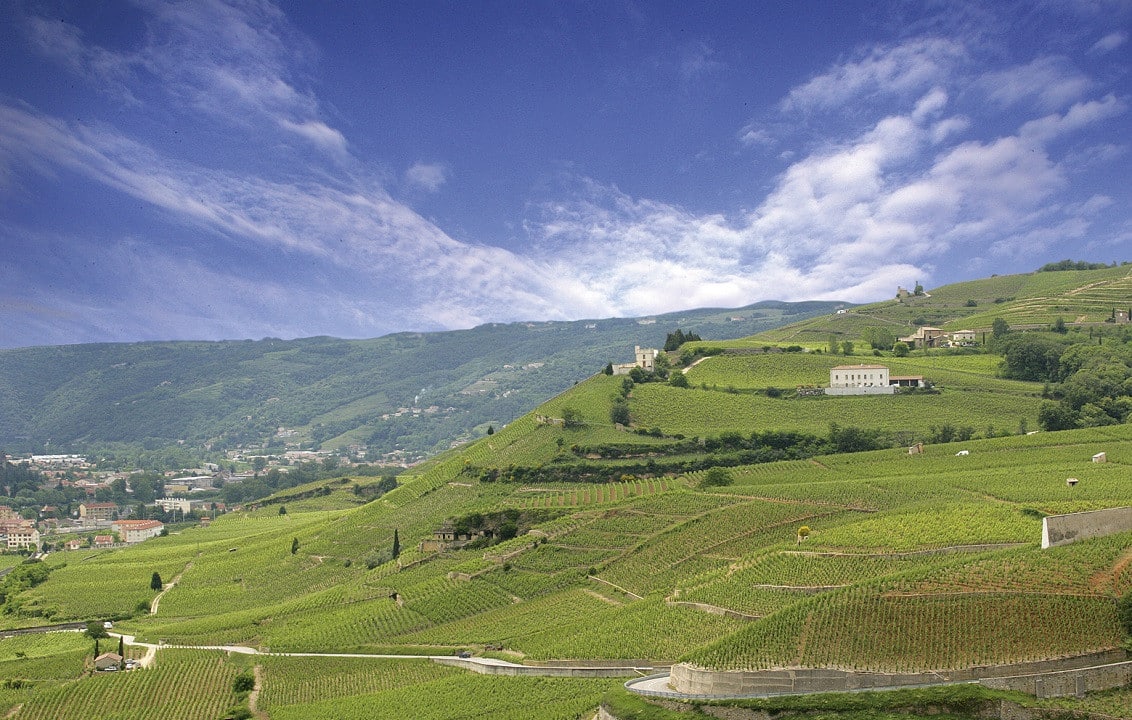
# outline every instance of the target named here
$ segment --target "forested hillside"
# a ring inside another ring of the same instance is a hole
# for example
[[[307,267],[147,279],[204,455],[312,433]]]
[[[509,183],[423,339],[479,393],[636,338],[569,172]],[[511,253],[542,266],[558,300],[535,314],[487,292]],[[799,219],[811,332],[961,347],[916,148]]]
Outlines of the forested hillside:
[[[103,443],[131,443],[152,449],[167,446],[218,451],[244,444],[283,447],[285,442],[329,449],[351,443],[368,445],[372,456],[400,449],[411,457],[446,448],[453,441],[482,435],[490,423],[500,426],[607,364],[631,359],[634,345],[660,347],[678,325],[708,339],[737,337],[831,311],[836,303],[763,303],[736,310],[693,310],[644,320],[618,319],[570,322],[491,324],[464,331],[397,334],[369,340],[343,340],[325,337],[290,340],[106,344],[27,348],[0,352],[0,446],[9,451],[85,450]]]

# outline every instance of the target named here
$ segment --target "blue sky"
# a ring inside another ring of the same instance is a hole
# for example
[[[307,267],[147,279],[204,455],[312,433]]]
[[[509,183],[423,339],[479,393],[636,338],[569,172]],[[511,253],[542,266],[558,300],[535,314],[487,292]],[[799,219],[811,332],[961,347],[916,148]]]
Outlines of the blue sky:
[[[133,2],[0,0],[0,347],[81,342],[312,336],[371,337],[395,331],[461,328],[485,322],[645,315],[695,307],[736,307],[763,299],[877,301],[919,281],[926,286],[1013,272],[1069,257],[1099,262],[1132,260],[1131,0],[1059,0],[1048,2],[496,2]]]

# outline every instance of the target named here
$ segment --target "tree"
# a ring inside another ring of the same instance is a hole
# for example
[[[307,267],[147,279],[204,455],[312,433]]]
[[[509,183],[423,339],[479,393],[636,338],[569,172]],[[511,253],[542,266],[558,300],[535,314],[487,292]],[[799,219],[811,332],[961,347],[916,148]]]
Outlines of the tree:
[[[583,426],[584,424],[578,411],[571,407],[563,407],[561,411],[562,412],[563,426],[571,429]]]
[[[669,383],[672,386],[680,388],[687,388],[690,386],[686,376],[683,372],[676,372],[671,375]]]
[[[909,353],[910,349],[908,344],[904,342],[896,342],[892,348],[894,357],[906,357]]]
[[[797,541],[799,544],[807,538],[811,534],[811,530],[809,526],[802,525],[798,528],[797,533]]]
[[[613,376],[613,366],[610,361],[603,369],[603,373],[608,376]]]
[[[102,621],[88,621],[86,627],[85,634],[91,638],[96,639],[109,637],[109,634],[106,630]]]
[[[255,686],[255,680],[254,675],[245,671],[236,676],[233,682],[233,692],[239,695],[250,692]]]
[[[867,327],[862,330],[861,337],[866,342],[874,349],[883,350],[891,350],[897,339],[894,333],[890,330],[886,328],[876,327]]]
[[[291,553],[292,555],[296,554],[299,548],[300,544],[296,536],[292,541],[291,548]]]
[[[487,429],[486,434],[489,436],[493,435],[495,432],[493,425],[489,425]]]
[[[253,460],[253,471],[258,474],[259,472],[263,471],[267,464],[267,459],[263,456],[256,456]]]
[[[160,591],[163,587],[163,581],[158,571],[154,571],[151,578],[150,585],[151,590]]]
[[[628,403],[623,397],[618,397],[613,402],[610,409],[610,420],[615,424],[626,426],[631,425],[631,415]]]
[[[846,341],[841,342],[841,348],[844,355],[849,356],[853,354],[854,350],[854,343],[851,341],[846,340]]]
[[[1007,335],[1010,331],[1010,327],[1006,320],[998,316],[992,323],[992,338],[996,340],[1000,339]]]
[[[280,515],[286,515],[287,511],[285,505],[280,505],[280,507],[278,513]]]
[[[916,296],[924,296],[924,287],[918,280],[914,286],[913,294]]]
[[[733,481],[731,473],[724,468],[718,466],[709,469],[699,483],[699,487],[718,487],[731,485]]]
[[[398,558],[400,553],[400,549],[399,532],[395,527],[393,539],[392,554],[393,559]]]
[[[1053,324],[1052,329],[1053,332],[1061,334],[1066,334],[1068,331],[1064,319],[1060,316],[1058,316]]]
[[[837,355],[839,348],[839,343],[836,336],[831,335],[828,339],[828,350],[830,354]]]

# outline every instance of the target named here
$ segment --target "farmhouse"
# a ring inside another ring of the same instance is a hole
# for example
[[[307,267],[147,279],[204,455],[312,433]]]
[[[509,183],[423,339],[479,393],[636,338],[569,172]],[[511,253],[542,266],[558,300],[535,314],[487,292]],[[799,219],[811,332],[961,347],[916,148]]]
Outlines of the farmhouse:
[[[655,368],[655,360],[660,351],[656,349],[644,348],[635,345],[635,360],[633,363],[613,364],[613,375],[627,375],[631,372],[633,368],[640,368],[647,372],[652,372]]]
[[[824,392],[828,395],[858,395],[895,394],[895,389],[890,382],[889,368],[882,365],[872,365],[863,364],[836,366],[830,370],[830,385]]]
[[[111,652],[100,654],[95,660],[95,666],[97,670],[106,670],[112,667],[117,669],[122,665],[123,657],[117,653]]]
[[[115,543],[115,539],[113,535],[94,535],[92,542],[92,546],[95,548],[108,548],[113,547]]]
[[[923,326],[917,329],[915,333],[909,336],[899,338],[899,341],[907,343],[911,347],[917,349],[931,348],[938,347],[946,336],[945,332],[942,329],[928,326]]]
[[[967,346],[975,344],[976,340],[976,333],[972,330],[961,330],[951,333],[950,338],[953,345]]]
[[[830,370],[830,386],[824,390],[826,395],[873,395],[896,394],[897,388],[908,387],[924,387],[924,376],[891,376],[887,366],[862,364],[836,366]]]
[[[111,524],[112,529],[119,534],[120,538],[127,544],[140,542],[159,535],[164,527],[162,522],[154,520],[118,520]]]

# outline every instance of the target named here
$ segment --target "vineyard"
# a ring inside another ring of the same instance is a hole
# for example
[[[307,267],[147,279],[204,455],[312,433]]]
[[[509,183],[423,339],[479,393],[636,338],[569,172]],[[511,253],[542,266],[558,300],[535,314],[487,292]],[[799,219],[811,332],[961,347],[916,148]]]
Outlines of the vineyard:
[[[714,355],[687,372],[691,388],[638,382],[628,394],[634,428],[614,428],[609,411],[624,389],[623,378],[597,375],[489,436],[404,471],[397,488],[368,503],[351,491],[353,481],[298,488],[301,500],[282,497],[130,548],[50,554],[48,580],[13,597],[5,628],[53,621],[114,619],[114,630],[168,645],[238,644],[269,651],[448,655],[465,650],[519,662],[685,662],[720,670],[810,667],[894,671],[940,670],[1059,657],[1118,647],[1123,640],[1113,600],[1132,589],[1132,532],[1040,550],[1042,516],[1129,505],[1132,424],[1024,435],[1022,427],[1035,427],[1042,386],[996,378],[997,358],[977,354],[884,359],[894,373],[930,376],[941,393],[849,398],[767,397],[766,389],[827,382],[829,368],[848,359],[817,352]],[[610,681],[482,676],[416,659],[257,657],[263,682],[258,706],[272,717],[454,717],[452,709],[474,702],[482,717],[577,717],[593,710]],[[231,680],[250,666],[246,657],[165,648],[152,670],[88,674],[91,641],[70,634],[0,639],[0,673],[29,683],[0,689],[0,702],[23,717],[217,717],[237,702]],[[833,425],[887,433],[884,449],[838,454],[782,453],[783,460],[755,463],[737,450],[756,432],[808,433],[824,443]],[[904,443],[925,439],[944,423],[975,429],[963,442],[929,443],[912,455]],[[585,463],[609,472],[609,482],[571,481],[545,471]],[[462,523],[488,530],[445,546],[438,531]],[[152,615],[150,577],[179,578]],[[707,460],[675,472],[663,463]],[[730,349],[758,347],[757,339],[727,344]],[[511,518],[509,532],[484,518]],[[570,428],[557,422],[570,413],[579,421]],[[722,467],[724,482],[709,482]]]

